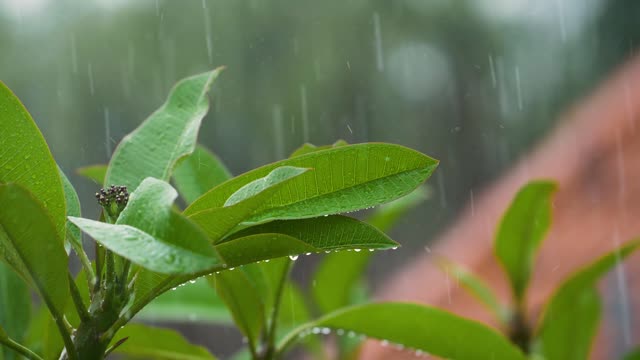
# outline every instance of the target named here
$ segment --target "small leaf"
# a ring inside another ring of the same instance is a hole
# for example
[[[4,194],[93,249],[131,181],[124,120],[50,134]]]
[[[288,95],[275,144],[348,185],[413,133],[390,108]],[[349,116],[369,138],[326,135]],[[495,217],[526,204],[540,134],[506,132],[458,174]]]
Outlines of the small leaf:
[[[69,294],[69,288],[67,276],[68,268],[68,259],[65,252],[62,240],[58,239],[58,232],[48,213],[38,200],[33,197],[26,189],[19,185],[14,184],[0,185],[0,253],[2,257],[21,277],[34,286],[48,307],[54,317],[59,317],[65,307]]]
[[[185,274],[194,273],[222,266],[222,261],[203,232],[182,215],[172,210],[171,206],[178,194],[168,183],[152,178],[148,178],[143,181],[135,192],[131,194],[129,203],[114,225],[86,219],[70,217],[69,219],[97,241],[119,255],[149,270],[167,274]]]
[[[140,324],[128,324],[118,332],[111,345],[124,338],[129,338],[114,350],[114,353],[138,358],[142,358],[150,360],[215,360],[215,357],[208,352],[205,348],[190,343],[178,333],[172,330],[148,326]]]
[[[310,143],[305,143],[291,154],[289,158],[292,158],[308,154],[314,152],[338,147],[348,145],[348,143],[344,140],[339,140],[331,145],[317,146]]]
[[[65,199],[62,185],[57,166],[43,137],[32,118],[18,98],[8,89],[4,83],[0,82],[0,154],[0,183],[13,183],[23,186],[36,199],[40,202],[52,220],[57,232],[55,239],[63,243],[66,223],[65,210]]]
[[[391,343],[399,344],[411,350],[424,352],[441,357],[455,359],[485,359],[524,360],[525,356],[505,338],[490,328],[480,323],[462,318],[442,310],[409,303],[379,303],[356,306],[339,310],[304,325],[288,335],[278,346],[280,352],[291,342],[296,340],[303,334],[314,328],[329,328],[346,333],[351,332]]]
[[[10,335],[12,339],[20,343],[22,342],[26,333],[31,315],[31,298],[29,290],[26,283],[4,263],[0,262],[0,338],[8,339],[8,335],[3,330],[3,326]],[[0,360],[4,351],[4,359],[9,360],[15,358],[15,354],[9,349],[3,349],[0,345]]]
[[[285,166],[275,169],[265,176],[254,181],[246,185],[230,196],[226,203],[222,207],[214,208],[203,211],[190,215],[189,218],[201,227],[206,232],[212,243],[217,243],[238,225],[252,215],[256,209],[270,199],[277,190],[286,186],[286,184],[307,171],[308,169]]]
[[[500,303],[496,296],[485,282],[463,267],[447,260],[442,257],[439,262],[444,271],[454,276],[455,278],[463,287],[466,290],[488,308],[502,325],[508,325],[511,316],[510,311],[507,307]]]
[[[353,211],[382,204],[406,195],[428,178],[438,164],[436,160],[413,150],[398,145],[375,143],[367,144],[349,145],[319,151],[267,165],[239,176],[220,185],[203,195],[184,211],[189,215],[208,209],[221,207],[233,193],[247,184],[266,175],[274,169],[283,166],[292,166],[314,169],[291,181],[280,189],[246,221],[256,223],[279,219],[295,219],[321,216]]]
[[[243,269],[238,269],[234,271],[227,271],[221,272],[208,278],[211,285],[214,286],[219,296],[225,303],[233,316],[235,324],[247,338],[249,342],[249,346],[256,350],[266,323],[265,311],[264,304],[258,294],[257,290]]]
[[[190,204],[203,194],[232,177],[230,172],[218,157],[201,145],[198,145],[193,153],[184,159],[174,170],[173,179],[176,186],[180,194],[185,200],[187,204]]]
[[[505,269],[509,277],[514,296],[517,301],[521,300],[527,287],[533,266],[536,251],[547,232],[551,222],[551,210],[552,196],[557,187],[555,183],[547,181],[533,181],[524,186],[518,193],[503,217],[498,229],[495,244],[495,253],[498,259]]]
[[[640,247],[640,241],[634,241],[625,245],[617,251],[607,254],[574,274],[559,287],[549,301],[541,319],[538,334],[543,354],[547,360],[566,359],[584,359],[588,357],[591,342],[596,331],[599,317],[600,302],[594,288],[596,281],[627,256]]]
[[[81,213],[80,202],[77,194],[74,188],[62,170],[59,168],[60,177],[62,181],[67,207],[66,208],[66,215],[69,216],[80,217]],[[67,220],[66,227],[65,249],[68,254],[72,246],[77,253],[83,252],[82,237],[80,229],[74,224]]]
[[[92,165],[79,168],[76,171],[78,174],[90,180],[91,180],[97,184],[104,184],[108,167],[108,165],[98,164],[96,165]]]
[[[205,279],[201,278],[192,283],[188,283],[167,292],[160,296],[150,303],[139,313],[137,318],[145,320],[169,322],[182,322],[189,321],[203,323],[228,324],[232,323],[231,316],[228,310],[212,288],[209,285]]]
[[[170,179],[174,168],[181,159],[194,151],[201,121],[208,111],[209,105],[207,94],[212,84],[223,68],[219,68],[212,71],[187,78],[178,82],[172,90],[166,102],[148,118],[135,130],[124,138],[115,151],[111,159],[106,176],[105,184],[126,185],[132,192],[147,176],[167,181]]]

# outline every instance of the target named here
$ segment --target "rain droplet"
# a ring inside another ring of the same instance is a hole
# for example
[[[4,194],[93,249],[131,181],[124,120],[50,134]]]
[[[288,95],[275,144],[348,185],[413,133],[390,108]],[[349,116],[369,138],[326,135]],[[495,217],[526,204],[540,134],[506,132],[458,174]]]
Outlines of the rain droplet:
[[[298,259],[298,255],[290,255],[289,258],[293,261],[297,260]]]

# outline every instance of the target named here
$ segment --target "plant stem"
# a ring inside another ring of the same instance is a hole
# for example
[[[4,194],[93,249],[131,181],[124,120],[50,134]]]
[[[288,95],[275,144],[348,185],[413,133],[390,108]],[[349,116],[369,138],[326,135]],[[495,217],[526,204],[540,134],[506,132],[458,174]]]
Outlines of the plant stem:
[[[10,338],[0,338],[0,344],[3,344],[9,348],[20,354],[26,358],[32,360],[43,360],[41,357],[23,345],[17,342]]]
[[[88,321],[90,317],[86,307],[83,301],[79,291],[71,274],[68,274],[70,291],[71,292],[71,296],[77,312],[82,322]]]
[[[280,277],[270,320],[270,326],[268,332],[267,349],[263,360],[271,360],[275,359],[277,355],[275,342],[278,318],[282,297],[292,266],[293,262],[292,260],[286,259],[285,264]]]
[[[518,299],[516,302],[516,306],[515,311],[511,320],[509,337],[511,341],[519,347],[524,353],[528,354],[530,349],[531,332],[527,323],[526,308],[522,299]]]

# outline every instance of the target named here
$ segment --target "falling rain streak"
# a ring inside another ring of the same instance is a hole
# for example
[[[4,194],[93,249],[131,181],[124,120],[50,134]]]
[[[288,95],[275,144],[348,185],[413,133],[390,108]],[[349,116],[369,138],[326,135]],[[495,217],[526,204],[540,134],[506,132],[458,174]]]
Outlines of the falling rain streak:
[[[304,142],[309,142],[309,118],[308,114],[307,95],[306,86],[301,84],[300,89],[301,104],[302,120],[302,124],[303,138]]]
[[[374,41],[376,58],[376,64],[378,71],[383,72],[384,70],[384,64],[382,42],[382,37],[381,30],[380,17],[377,12],[373,14],[374,37]]]

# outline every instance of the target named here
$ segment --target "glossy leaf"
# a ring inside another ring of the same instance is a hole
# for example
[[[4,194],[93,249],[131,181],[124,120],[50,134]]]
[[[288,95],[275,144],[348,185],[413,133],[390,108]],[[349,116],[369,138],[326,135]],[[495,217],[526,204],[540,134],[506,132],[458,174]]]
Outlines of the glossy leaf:
[[[215,360],[215,357],[208,352],[205,348],[189,343],[184,337],[174,330],[152,327],[140,324],[128,324],[117,333],[112,344],[124,338],[128,338],[124,343],[116,348],[114,352],[120,355],[136,358],[141,358],[151,360]]]
[[[194,273],[221,266],[222,261],[203,232],[186,218],[172,210],[171,206],[178,194],[168,183],[148,177],[141,184],[137,190],[131,194],[129,203],[114,225],[87,219],[70,217],[70,220],[104,246],[121,256],[149,270],[167,274],[183,274]]]
[[[314,169],[291,181],[260,207],[248,221],[253,222],[263,222],[276,219],[293,219],[314,217],[353,211],[382,204],[406,195],[428,178],[438,164],[436,160],[413,150],[398,145],[375,143],[350,145],[313,152],[305,155],[270,164],[241,175],[218,186],[201,197],[184,211],[189,215],[208,209],[222,207],[229,197],[240,188],[257,179],[263,177],[277,167],[286,166],[309,168]]]
[[[232,324],[231,315],[224,304],[204,278],[201,278],[192,283],[188,283],[167,292],[157,298],[149,304],[139,313],[138,318],[154,321],[175,322],[182,322],[187,321],[207,323],[226,324]]]
[[[69,290],[67,277],[68,267],[68,259],[64,250],[63,241],[59,239],[57,230],[48,213],[39,201],[32,196],[26,189],[21,186],[13,184],[0,185],[0,249],[4,260],[24,279],[34,286],[50,310],[53,316],[59,317],[69,297]]]
[[[552,196],[556,189],[555,183],[547,181],[533,181],[524,186],[518,193],[503,217],[498,229],[495,244],[495,254],[506,271],[511,283],[512,290],[517,301],[522,299],[527,288],[537,249],[548,231],[551,221]]]
[[[351,299],[357,285],[360,281],[372,254],[368,252],[353,253],[349,252],[338,252],[322,257],[313,277],[313,285],[310,290],[315,303],[322,314],[327,313],[348,305],[353,305]],[[427,198],[427,193],[424,187],[420,187],[406,196],[378,207],[366,221],[385,233],[390,230],[402,216]]]
[[[135,130],[124,138],[116,149],[109,164],[105,184],[126,185],[131,192],[147,177],[168,181],[176,164],[184,157],[192,153],[195,149],[199,127],[209,108],[209,101],[207,95],[212,84],[220,72],[221,68],[212,71],[186,78],[177,83],[170,93],[166,102],[148,118]]]
[[[27,330],[31,314],[31,298],[29,290],[25,282],[6,265],[0,261],[0,338],[7,338],[7,333],[10,334],[12,339],[20,343],[22,342]],[[4,353],[4,360],[10,360],[17,359],[16,355],[12,350],[0,347],[0,359],[2,359]]]
[[[549,301],[542,318],[538,333],[543,355],[547,360],[566,359],[583,359],[588,357],[591,342],[596,331],[599,317],[599,300],[594,288],[598,279],[604,275],[623,259],[637,249],[640,245],[640,241],[633,241],[624,246],[620,250],[606,255],[577,272],[561,285]]]
[[[227,201],[222,207],[214,208],[190,215],[190,219],[200,226],[206,233],[213,243],[217,243],[240,223],[248,219],[255,211],[267,201],[280,189],[286,186],[289,182],[305,173],[308,169],[285,166],[274,169],[263,177],[255,180],[238,189],[235,193],[231,195]]]
[[[292,158],[308,154],[314,152],[338,147],[348,145],[348,143],[344,140],[339,140],[334,143],[335,144],[321,146],[317,146],[310,143],[305,143],[291,154],[289,158]]]
[[[108,167],[107,165],[99,164],[96,165],[92,165],[79,168],[76,171],[78,174],[94,182],[99,185],[104,184]]]
[[[287,256],[296,256],[302,254],[320,252],[321,250],[305,242],[293,237],[287,235],[271,233],[250,235],[242,237],[216,245],[216,249],[225,260],[228,267],[235,267],[265,260]]]
[[[190,204],[203,194],[232,177],[230,172],[218,157],[201,145],[198,145],[192,154],[185,158],[175,169],[173,175],[173,180],[179,193],[183,197],[187,204]]]
[[[329,328],[341,333],[352,332],[391,343],[399,344],[411,351],[419,351],[441,357],[455,359],[485,359],[524,360],[525,356],[508,340],[490,328],[480,323],[462,318],[442,310],[409,303],[378,303],[351,307],[333,312],[317,320],[304,325],[288,335],[278,346],[281,351],[291,342],[315,328]]]
[[[65,200],[62,183],[58,172],[58,168],[42,135],[32,118],[18,98],[0,81],[0,183],[13,183],[21,185],[39,201],[51,218],[57,233],[53,239],[57,239],[62,243],[65,237],[66,218],[65,213]]]
[[[266,325],[266,319],[264,303],[260,297],[255,285],[241,268],[230,271],[225,271],[208,278],[209,282],[214,286],[220,298],[224,301],[232,315],[236,325],[248,339],[249,346],[256,349]]]
[[[69,216],[80,217],[81,213],[80,202],[75,189],[61,169],[59,169],[60,177],[62,181],[66,203],[66,215]],[[68,254],[72,246],[77,253],[83,252],[82,239],[82,235],[80,229],[74,224],[67,220],[66,225],[65,249]]]

